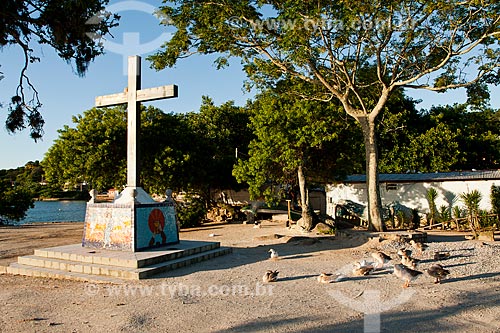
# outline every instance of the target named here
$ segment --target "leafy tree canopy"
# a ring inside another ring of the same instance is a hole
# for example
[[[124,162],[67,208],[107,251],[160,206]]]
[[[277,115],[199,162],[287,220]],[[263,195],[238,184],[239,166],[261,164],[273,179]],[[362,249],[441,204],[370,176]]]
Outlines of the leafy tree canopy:
[[[3,0],[0,15],[0,51],[11,44],[20,47],[24,56],[24,64],[20,71],[19,83],[9,106],[9,113],[6,123],[7,130],[12,133],[29,127],[33,139],[38,140],[43,134],[44,121],[40,111],[42,105],[35,87],[30,81],[27,72],[29,64],[40,61],[40,57],[36,54],[33,47],[33,43],[46,44],[53,48],[62,59],[68,62],[74,62],[77,75],[83,75],[89,64],[94,58],[103,53],[103,47],[95,37],[107,36],[111,28],[117,25],[118,16],[105,12],[104,9],[109,0],[88,0],[84,1],[66,0],[31,0],[27,1],[13,0]]]
[[[250,192],[253,197],[259,197],[264,195],[270,198],[277,195],[270,184],[298,186],[297,172],[300,167],[309,182],[324,183],[340,178],[348,173],[359,172],[362,164],[359,158],[360,140],[360,134],[359,127],[339,111],[339,106],[320,101],[304,100],[298,95],[289,93],[290,87],[301,85],[303,89],[312,89],[308,85],[300,82],[289,81],[280,83],[278,88],[268,90],[259,95],[248,106],[252,111],[250,126],[256,138],[250,142],[248,155],[239,159],[233,173],[240,182],[247,182],[250,187]]]
[[[496,1],[455,0],[353,1],[349,0],[335,1],[269,1],[241,0],[235,1],[187,0],[171,2],[161,10],[171,19],[165,21],[178,29],[173,38],[165,44],[165,49],[150,57],[155,68],[160,69],[174,65],[178,59],[197,53],[221,53],[216,63],[221,67],[227,65],[229,56],[240,57],[251,82],[260,87],[273,86],[278,81],[293,77],[316,86],[311,95],[304,94],[307,98],[339,101],[345,112],[360,123],[364,137],[367,175],[369,223],[371,228],[381,231],[383,227],[380,212],[380,195],[378,188],[378,162],[375,120],[383,110],[392,94],[400,89],[425,89],[437,91],[466,87],[477,96],[488,96],[485,83],[499,83],[499,67],[500,3]]]
[[[24,218],[28,209],[33,207],[35,193],[39,186],[43,172],[39,162],[28,162],[24,167],[20,167],[16,169],[6,170],[0,170],[0,224],[10,221],[17,221]]]
[[[122,107],[114,108],[95,108],[85,111],[83,115],[73,116],[74,127],[65,126],[59,130],[59,136],[48,150],[42,163],[45,171],[47,181],[62,187],[66,184],[73,185],[86,181],[94,188],[100,191],[113,187],[120,188],[125,183],[126,175],[126,110]]]
[[[235,180],[231,177],[231,170],[235,160],[234,147],[248,145],[250,132],[245,128],[248,121],[243,109],[235,106],[230,102],[218,107],[206,97],[199,113],[180,114],[166,113],[154,107],[143,107],[141,117],[141,139],[140,143],[141,183],[149,193],[164,193],[166,189],[196,191],[204,193],[211,187],[231,187]],[[114,187],[121,190],[126,182],[126,112],[123,106],[113,108],[93,108],[78,116],[72,118],[76,127],[66,126],[59,131],[59,136],[46,154],[42,163],[48,181],[62,186],[67,183],[74,184],[85,181],[89,183],[91,187],[101,191]]]

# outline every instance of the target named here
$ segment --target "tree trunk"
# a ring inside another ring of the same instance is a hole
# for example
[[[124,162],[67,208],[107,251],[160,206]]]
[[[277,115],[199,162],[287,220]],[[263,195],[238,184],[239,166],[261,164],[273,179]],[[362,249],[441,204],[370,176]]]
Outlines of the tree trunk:
[[[306,179],[303,172],[302,166],[298,166],[298,177],[301,205],[302,212],[302,216],[297,225],[308,231],[312,230],[313,226],[313,219],[309,205],[309,200],[308,191],[306,185]]]
[[[374,231],[385,231],[386,229],[382,220],[380,208],[381,206],[381,201],[379,185],[378,164],[378,157],[375,127],[375,118],[368,116],[362,116],[357,118],[357,119],[361,125],[365,143],[366,171],[366,179],[368,208],[368,222],[369,230]]]

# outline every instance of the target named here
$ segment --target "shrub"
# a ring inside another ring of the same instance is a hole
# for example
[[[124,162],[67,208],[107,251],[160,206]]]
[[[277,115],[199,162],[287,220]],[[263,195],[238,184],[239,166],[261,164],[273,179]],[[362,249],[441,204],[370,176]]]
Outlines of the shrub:
[[[410,228],[412,230],[414,230],[420,227],[420,219],[419,210],[415,208],[413,208],[412,211],[412,220]]]
[[[500,215],[500,186],[491,185],[493,186],[491,188],[490,199],[493,213],[497,215],[497,216]]]
[[[18,221],[24,218],[28,209],[34,207],[33,191],[27,186],[19,186],[13,187],[8,184],[2,182],[0,185],[0,225],[12,221]]]
[[[207,211],[205,203],[202,197],[194,196],[190,196],[188,195],[183,202],[178,203],[176,209],[181,228],[186,228],[200,226],[205,218]]]

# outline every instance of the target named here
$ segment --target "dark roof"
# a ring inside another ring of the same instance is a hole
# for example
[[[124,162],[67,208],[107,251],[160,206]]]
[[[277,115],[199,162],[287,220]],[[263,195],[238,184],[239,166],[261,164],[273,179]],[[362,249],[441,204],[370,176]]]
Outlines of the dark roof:
[[[419,182],[432,182],[455,181],[462,181],[495,180],[500,180],[500,170],[480,170],[478,171],[469,171],[433,173],[416,173],[394,174],[379,174],[379,182],[384,183],[392,182],[396,183]],[[366,175],[352,175],[345,178],[344,183],[362,183],[366,182]]]

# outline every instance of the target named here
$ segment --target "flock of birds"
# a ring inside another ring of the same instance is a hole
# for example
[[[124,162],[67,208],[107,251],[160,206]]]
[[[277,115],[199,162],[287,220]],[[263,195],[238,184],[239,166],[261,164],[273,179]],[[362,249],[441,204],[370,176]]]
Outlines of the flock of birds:
[[[413,250],[421,257],[424,251],[429,247],[426,244],[410,240],[410,244],[413,249],[401,248],[397,252],[400,262],[393,265],[393,274],[400,279],[404,281],[403,288],[409,287],[411,282],[424,273],[416,268],[420,263],[419,259],[412,257]],[[355,276],[366,276],[386,267],[393,259],[388,255],[381,251],[371,252],[371,256],[374,262],[368,262],[365,260],[358,261],[353,264],[352,274]],[[434,263],[429,268],[425,269],[428,275],[434,278],[434,283],[438,284],[451,272],[438,263]],[[346,278],[342,275],[333,276],[333,274],[323,272],[317,278],[318,282],[323,283],[327,283],[338,282]],[[267,270],[262,279],[264,283],[277,282],[279,271],[275,270]],[[434,254],[434,260],[441,260],[446,259],[450,256],[450,252],[442,252],[436,251]],[[280,259],[277,251],[273,249],[269,250],[271,260],[276,260]]]

